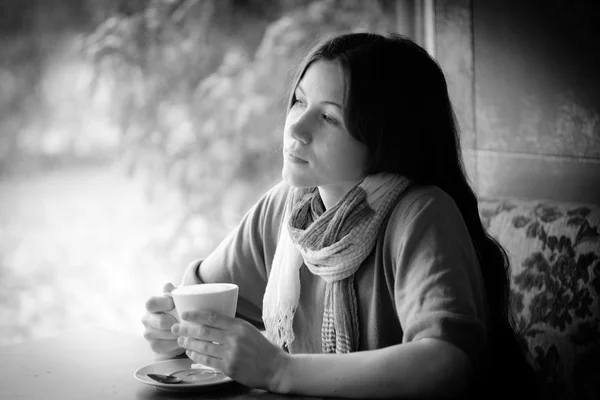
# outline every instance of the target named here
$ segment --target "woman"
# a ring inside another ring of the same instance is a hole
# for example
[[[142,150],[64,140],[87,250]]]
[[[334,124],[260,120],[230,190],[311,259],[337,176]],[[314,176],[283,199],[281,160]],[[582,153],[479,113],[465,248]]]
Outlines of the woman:
[[[477,201],[464,173],[458,135],[443,73],[433,59],[421,48],[404,37],[362,33],[337,36],[314,49],[300,67],[292,89],[284,131],[283,182],[268,192],[246,215],[238,227],[204,260],[192,263],[185,272],[184,283],[232,282],[241,286],[237,318],[196,313],[182,316],[181,324],[165,313],[174,307],[171,299],[165,296],[150,298],[144,318],[145,336],[156,353],[172,356],[185,352],[193,361],[216,367],[240,383],[281,393],[346,397],[432,397],[474,394],[493,377],[505,379],[509,371],[527,372],[508,320],[508,261],[502,247],[486,233],[479,218]],[[258,331],[264,325],[267,337]]]

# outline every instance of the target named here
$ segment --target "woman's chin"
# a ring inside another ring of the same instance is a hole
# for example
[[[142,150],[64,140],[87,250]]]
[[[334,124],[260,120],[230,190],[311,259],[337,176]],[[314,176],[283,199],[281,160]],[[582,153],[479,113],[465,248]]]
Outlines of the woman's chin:
[[[317,186],[315,179],[311,179],[308,177],[301,176],[301,174],[293,173],[285,168],[282,171],[282,177],[285,182],[289,185],[293,187],[303,188],[304,187],[312,187]]]

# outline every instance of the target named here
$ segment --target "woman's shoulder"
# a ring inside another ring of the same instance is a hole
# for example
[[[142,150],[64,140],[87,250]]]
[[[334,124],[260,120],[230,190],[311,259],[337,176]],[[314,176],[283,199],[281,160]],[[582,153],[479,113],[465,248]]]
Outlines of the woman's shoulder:
[[[461,213],[452,197],[446,192],[436,186],[413,186],[406,191],[391,214],[386,227],[380,234],[384,251],[395,261],[402,251],[407,254],[412,252],[431,251],[454,254],[455,250],[464,246],[469,246],[470,238],[467,227]],[[393,260],[391,265],[396,265]]]
[[[264,195],[274,200],[285,201],[289,193],[291,186],[283,180],[281,180],[272,186]]]
[[[282,218],[285,211],[286,202],[291,188],[285,181],[282,181],[277,183],[265,192],[250,212],[256,214],[260,215],[263,224],[269,229],[273,229],[278,230]]]
[[[276,210],[280,212],[284,209],[287,198],[290,192],[290,185],[284,181],[280,181],[270,188],[262,197],[258,203],[262,203],[262,207],[268,210],[274,211]]]
[[[415,218],[431,215],[442,214],[455,213],[459,212],[457,205],[451,196],[443,190],[436,186],[430,185],[410,185],[407,189],[401,196],[392,213],[391,219],[396,220],[411,220]]]
[[[391,213],[385,232],[386,238],[396,238],[422,231],[424,229],[428,229],[434,226],[446,225],[454,231],[464,225],[464,221],[460,212],[454,200],[449,194],[438,187],[430,185],[412,185],[404,192]]]

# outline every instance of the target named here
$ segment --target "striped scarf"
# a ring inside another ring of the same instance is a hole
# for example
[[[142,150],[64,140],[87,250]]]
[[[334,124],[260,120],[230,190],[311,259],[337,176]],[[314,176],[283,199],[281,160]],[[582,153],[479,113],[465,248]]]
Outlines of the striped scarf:
[[[400,196],[409,184],[407,179],[394,174],[383,173],[368,176],[350,191],[330,209],[324,210],[317,188],[290,188],[281,230],[263,301],[263,316],[268,338],[279,346],[288,345],[294,340],[293,323],[294,314],[299,302],[300,290],[299,270],[303,261],[311,272],[326,281],[323,321],[321,335],[323,353],[345,353],[357,350],[359,339],[359,326],[356,293],[354,287],[354,274],[374,247],[380,227],[391,212]]]

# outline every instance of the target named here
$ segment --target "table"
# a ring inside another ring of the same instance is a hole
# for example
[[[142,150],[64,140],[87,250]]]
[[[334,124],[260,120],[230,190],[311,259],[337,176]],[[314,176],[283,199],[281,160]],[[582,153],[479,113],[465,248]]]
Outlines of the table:
[[[93,400],[98,399],[180,399],[184,398],[213,399],[311,399],[315,397],[290,396],[274,394],[262,390],[250,389],[235,382],[217,387],[200,393],[177,393],[163,391],[136,381],[133,377],[133,373],[137,368],[164,359],[155,356],[141,336],[98,328],[85,329],[68,331],[56,337],[34,340],[11,346],[0,347],[0,400],[13,400],[58,399],[62,400],[77,399]]]

